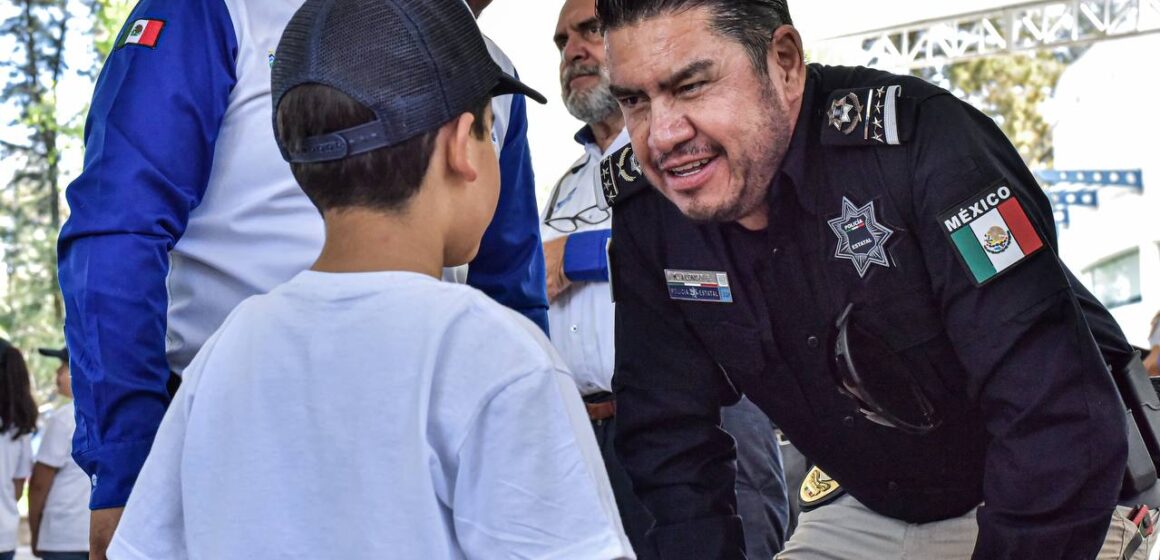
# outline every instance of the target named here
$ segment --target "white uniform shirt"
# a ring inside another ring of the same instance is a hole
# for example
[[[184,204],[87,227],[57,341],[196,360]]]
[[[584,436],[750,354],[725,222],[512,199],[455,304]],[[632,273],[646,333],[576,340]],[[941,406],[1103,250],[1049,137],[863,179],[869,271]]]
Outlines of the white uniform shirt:
[[[115,560],[188,558],[214,560],[307,557],[356,559],[559,558],[633,558],[591,430],[572,381],[542,333],[531,322],[474,289],[407,272],[331,274],[306,271],[266,295],[253,297],[239,305],[186,370],[183,385],[169,408],[109,550]]]
[[[69,403],[54,410],[46,419],[43,434],[36,456],[36,462],[58,469],[47,497],[41,522],[38,544],[40,550],[67,552],[85,551],[89,549],[89,529],[90,515],[88,507],[91,487],[87,476],[72,459],[72,440],[75,429],[75,411],[73,403]]]
[[[573,374],[581,393],[585,395],[610,390],[614,364],[614,309],[609,282],[576,282],[549,306],[549,319],[552,342]],[[549,219],[583,214],[592,221],[604,216],[604,222],[590,224],[577,220],[578,229],[574,233],[611,228],[611,210],[598,210],[598,202],[603,196],[599,170],[601,160],[630,142],[627,131],[623,131],[603,153],[597,144],[589,142],[584,145],[585,153],[560,180],[553,191],[542,218],[541,235],[545,242],[568,235],[546,224]]]
[[[32,457],[29,434],[13,439],[13,430],[0,434],[0,552],[13,551],[17,545],[17,532],[20,520],[20,516],[17,506],[18,497],[14,495],[14,479],[27,479],[31,473]]]

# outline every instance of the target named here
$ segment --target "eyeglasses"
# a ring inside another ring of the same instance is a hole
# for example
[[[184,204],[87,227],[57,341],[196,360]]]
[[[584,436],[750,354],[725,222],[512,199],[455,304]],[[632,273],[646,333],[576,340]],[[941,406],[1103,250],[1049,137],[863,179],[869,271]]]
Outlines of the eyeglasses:
[[[610,219],[612,213],[606,208],[601,208],[598,203],[585,208],[573,216],[554,216],[558,203],[561,187],[564,181],[589,162],[592,156],[589,154],[584,160],[573,167],[572,173],[566,174],[558,180],[553,190],[552,198],[549,203],[550,212],[544,222],[548,226],[562,233],[571,233],[577,231],[582,224],[595,225],[602,223]],[[572,190],[565,200],[574,196],[576,190]]]
[[[582,210],[576,216],[563,216],[555,217],[550,215],[545,221],[546,225],[562,233],[571,233],[577,231],[581,226],[581,224],[596,225],[606,221],[612,216],[609,211],[595,204]]]
[[[930,432],[942,424],[933,405],[910,373],[910,368],[901,357],[875,336],[850,321],[853,304],[848,304],[836,322],[837,332],[834,354],[836,376],[840,392],[857,402],[861,414],[868,420],[883,426],[918,435]],[[863,364],[874,364],[875,368],[865,376],[857,369],[851,350],[856,347]]]

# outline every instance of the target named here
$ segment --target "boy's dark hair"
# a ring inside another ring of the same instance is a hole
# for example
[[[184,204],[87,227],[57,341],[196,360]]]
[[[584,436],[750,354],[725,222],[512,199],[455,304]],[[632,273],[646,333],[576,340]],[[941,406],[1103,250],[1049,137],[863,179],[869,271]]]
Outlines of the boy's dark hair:
[[[712,27],[717,32],[740,43],[746,51],[754,68],[763,76],[768,76],[767,53],[774,31],[782,25],[793,25],[786,0],[596,0],[596,14],[606,32],[664,14],[707,7],[713,15]]]
[[[315,163],[291,163],[291,171],[301,188],[320,211],[340,208],[361,207],[384,211],[398,211],[417,192],[430,164],[438,128],[393,145],[339,160]],[[283,145],[296,149],[306,138],[349,128],[374,120],[376,115],[365,106],[338,90],[321,84],[305,84],[289,90],[278,105],[277,133]],[[491,134],[485,119],[485,112],[491,98],[486,96],[468,110],[475,118],[470,132],[479,140]]]
[[[31,394],[29,374],[22,354],[6,340],[0,338],[0,433],[6,433],[11,429],[13,441],[35,429],[38,411],[34,400]]]

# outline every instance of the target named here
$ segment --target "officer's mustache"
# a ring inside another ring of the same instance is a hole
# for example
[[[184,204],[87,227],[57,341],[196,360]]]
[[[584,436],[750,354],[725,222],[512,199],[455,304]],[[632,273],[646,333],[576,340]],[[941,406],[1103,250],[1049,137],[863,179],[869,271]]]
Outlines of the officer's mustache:
[[[695,144],[687,142],[680,145],[673,150],[657,156],[653,158],[654,169],[663,170],[666,162],[673,157],[686,156],[697,156],[714,157],[723,152],[723,148],[719,144],[708,142],[702,142]]]

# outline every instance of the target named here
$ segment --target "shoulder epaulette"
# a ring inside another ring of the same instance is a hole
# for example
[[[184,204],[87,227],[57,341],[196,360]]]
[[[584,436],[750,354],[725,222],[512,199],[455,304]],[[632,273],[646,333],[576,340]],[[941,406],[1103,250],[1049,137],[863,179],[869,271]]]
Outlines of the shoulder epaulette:
[[[824,104],[821,143],[825,145],[842,146],[902,145],[912,136],[917,103],[915,99],[903,96],[902,85],[883,85],[874,87],[835,90],[830,93]]]
[[[600,168],[602,185],[606,203],[611,207],[637,193],[649,188],[650,186],[642,171],[641,167],[633,152],[631,142],[602,160]]]

